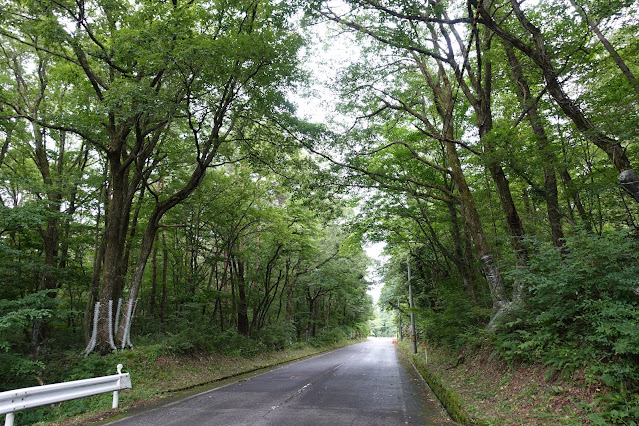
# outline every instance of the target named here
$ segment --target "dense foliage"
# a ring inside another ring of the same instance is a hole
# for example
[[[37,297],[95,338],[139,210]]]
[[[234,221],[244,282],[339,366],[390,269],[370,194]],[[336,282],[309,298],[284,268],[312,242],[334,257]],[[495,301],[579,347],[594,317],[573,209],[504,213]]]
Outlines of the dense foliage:
[[[639,415],[639,285],[637,278],[639,180],[637,176],[639,112],[639,5],[636,1],[558,0],[540,2],[492,1],[351,0],[347,1],[189,0],[157,1],[147,0],[0,0],[0,370],[0,388],[47,382],[47,357],[64,349],[105,353],[132,345],[139,338],[151,352],[179,354],[218,351],[243,357],[308,341],[320,344],[359,335],[393,335],[398,317],[408,325],[407,277],[409,264],[419,338],[458,349],[486,346],[506,360],[546,364],[550,375],[585,371],[587,379],[603,387],[604,413],[589,413],[591,423],[632,423]],[[301,52],[309,48],[299,21],[305,11],[302,24],[329,23],[349,41],[349,63],[331,87],[340,96],[341,124],[313,125],[296,119],[288,95],[308,83]],[[374,321],[365,277],[368,261],[361,248],[361,241],[386,242],[381,312]],[[96,319],[95,346],[90,340]]]
[[[565,376],[584,369],[589,380],[604,389],[604,413],[588,413],[591,422],[631,423],[638,417],[639,361],[637,355],[639,288],[637,277],[637,183],[639,88],[635,75],[639,72],[638,3],[564,0],[529,2],[510,0],[451,2],[353,0],[341,5],[322,1],[309,2],[309,19],[327,20],[357,41],[357,53],[333,87],[340,95],[342,110],[358,117],[332,145],[335,174],[352,187],[369,188],[362,215],[353,226],[369,240],[387,242],[381,308],[396,312],[398,297],[407,326],[407,262],[411,267],[419,339],[458,349],[486,346],[507,360],[547,364],[550,377],[560,371]]]
[[[352,202],[314,189],[312,175],[321,165],[297,140],[322,130],[298,121],[286,96],[306,79],[299,65],[300,49],[305,42],[293,20],[294,9],[280,1],[0,1],[0,283],[0,390],[107,374],[90,359],[140,344],[142,353],[188,355],[216,352],[245,357],[300,344],[323,345],[367,335],[372,306],[365,275],[369,260],[344,224],[352,214]],[[82,362],[83,350],[94,353]]]

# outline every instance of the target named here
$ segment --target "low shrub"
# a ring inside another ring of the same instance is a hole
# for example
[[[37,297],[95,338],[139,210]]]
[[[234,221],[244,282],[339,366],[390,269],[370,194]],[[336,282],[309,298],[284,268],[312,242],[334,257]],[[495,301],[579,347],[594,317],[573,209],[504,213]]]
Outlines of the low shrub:
[[[268,325],[261,329],[257,336],[257,340],[271,350],[279,350],[289,346],[292,344],[296,336],[296,332],[295,325],[290,323],[283,323],[281,322]]]
[[[527,268],[519,268],[506,275],[524,284],[528,291],[521,306],[503,318],[497,329],[496,341],[499,354],[510,361],[515,359],[546,364],[549,368],[549,375],[556,371],[568,376],[578,368],[585,367],[589,373],[598,378],[610,388],[607,414],[603,415],[606,420],[616,422],[639,412],[639,401],[635,396],[639,390],[639,298],[636,293],[639,286],[639,244],[636,238],[624,232],[614,232],[603,236],[581,233],[567,239],[564,253],[554,246],[529,239],[532,249]]]

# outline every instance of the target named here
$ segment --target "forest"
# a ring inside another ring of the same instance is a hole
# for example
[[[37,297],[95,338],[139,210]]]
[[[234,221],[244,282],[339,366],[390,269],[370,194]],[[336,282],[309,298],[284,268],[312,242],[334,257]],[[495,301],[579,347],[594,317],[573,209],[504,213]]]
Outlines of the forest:
[[[55,376],[55,359],[63,354],[75,364],[146,345],[160,345],[166,353],[193,354],[226,350],[245,357],[308,342],[320,345],[376,334],[374,316],[387,334],[396,308],[415,314],[418,339],[459,351],[482,347],[509,362],[540,364],[567,377],[579,371],[606,390],[592,424],[634,424],[639,414],[639,179],[634,167],[639,159],[639,3],[632,0],[452,0],[0,0],[0,390],[36,385]],[[295,93],[312,102],[319,79],[308,63],[319,45],[338,42],[350,57],[323,90],[336,96],[334,119],[318,123],[296,112]],[[384,286],[378,306],[373,307],[367,275],[372,263],[362,247],[383,241],[386,260],[378,269]],[[408,265],[416,307],[408,308]]]

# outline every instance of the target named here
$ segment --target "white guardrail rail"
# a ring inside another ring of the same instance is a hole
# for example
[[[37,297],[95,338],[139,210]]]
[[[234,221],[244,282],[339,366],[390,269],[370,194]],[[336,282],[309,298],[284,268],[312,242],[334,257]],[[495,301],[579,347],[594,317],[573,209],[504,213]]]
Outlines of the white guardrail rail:
[[[119,403],[119,391],[123,389],[131,389],[132,385],[129,373],[122,373],[122,364],[118,364],[117,369],[118,374],[114,375],[40,386],[32,387],[0,392],[0,415],[5,414],[5,426],[12,426],[14,422],[15,412],[32,408],[114,391],[112,408],[117,408]]]

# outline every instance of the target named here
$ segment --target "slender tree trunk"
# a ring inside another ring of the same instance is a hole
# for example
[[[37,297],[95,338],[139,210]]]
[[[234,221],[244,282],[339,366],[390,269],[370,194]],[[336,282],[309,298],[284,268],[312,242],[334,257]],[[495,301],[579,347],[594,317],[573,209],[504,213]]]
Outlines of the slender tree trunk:
[[[243,261],[237,260],[236,262],[236,278],[238,293],[237,322],[238,333],[248,336],[250,331],[249,328],[248,311],[246,289],[246,284],[244,274],[244,266]]]
[[[455,247],[455,255],[457,259],[455,263],[461,275],[464,286],[468,295],[473,302],[476,302],[476,296],[470,267],[463,250],[461,233],[459,227],[456,206],[452,203],[448,203],[448,207],[451,221],[451,232]]]
[[[156,235],[155,242],[152,253],[152,266],[151,285],[150,304],[149,308],[149,312],[151,316],[155,316],[156,310],[156,303],[157,281],[157,257],[159,240],[159,236]]]
[[[61,195],[58,189],[54,189],[54,182],[46,150],[44,131],[38,125],[33,124],[33,133],[35,145],[34,151],[36,163],[44,184],[46,193],[48,218],[44,229],[39,229],[43,241],[44,261],[38,290],[56,290],[60,286],[55,276],[54,271],[58,265],[59,253],[59,223],[58,216],[60,212]],[[47,321],[35,320],[32,325],[32,352],[35,354],[39,353],[45,342],[46,337]],[[53,298],[57,293],[50,291],[46,294]]]
[[[586,116],[580,106],[565,93],[561,85],[558,74],[547,51],[541,31],[530,22],[522,10],[517,0],[510,0],[513,11],[524,29],[529,33],[533,41],[533,46],[528,45],[511,33],[500,27],[486,11],[482,10],[482,21],[494,31],[503,39],[532,59],[542,72],[549,93],[568,118],[573,121],[578,130],[591,142],[607,154],[612,163],[619,173],[619,181],[621,186],[639,203],[639,177],[633,168],[625,150],[618,141],[602,133]]]
[[[168,261],[168,252],[166,234],[166,230],[163,230],[162,235],[163,258],[162,271],[162,293],[160,303],[160,310],[159,314],[160,322],[164,325],[166,316],[165,314],[167,297],[167,283]]]
[[[606,50],[610,55],[629,83],[632,88],[639,93],[639,86],[634,75],[617,51],[603,34],[598,25],[589,19],[583,7],[577,4],[576,0],[570,0],[570,2],[573,6],[575,8],[597,37]]]
[[[561,171],[560,176],[563,182],[567,196],[572,199],[576,209],[584,224],[586,230],[591,231],[592,229],[591,218],[584,206],[579,195],[579,191],[575,187],[575,185],[567,169],[563,168]]]
[[[0,149],[0,169],[1,169],[4,162],[4,160],[8,151],[12,137],[13,129],[9,127],[6,131],[6,136],[1,148]]]
[[[219,129],[214,129],[209,140],[209,144],[206,149],[202,154],[202,157],[191,174],[189,181],[180,189],[167,198],[157,203],[149,218],[147,227],[142,240],[140,247],[135,269],[132,276],[129,297],[129,302],[134,303],[137,299],[142,281],[145,268],[153,246],[153,242],[159,227],[160,220],[167,212],[190,196],[197,188],[204,178],[208,166],[215,156],[222,141],[217,137]],[[124,334],[125,321],[121,321],[121,325],[117,337],[119,341]]]

